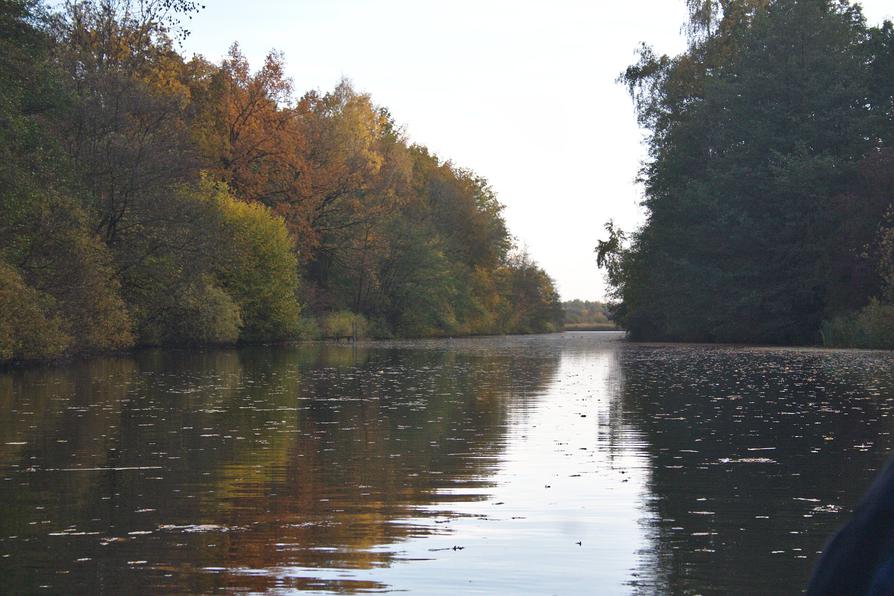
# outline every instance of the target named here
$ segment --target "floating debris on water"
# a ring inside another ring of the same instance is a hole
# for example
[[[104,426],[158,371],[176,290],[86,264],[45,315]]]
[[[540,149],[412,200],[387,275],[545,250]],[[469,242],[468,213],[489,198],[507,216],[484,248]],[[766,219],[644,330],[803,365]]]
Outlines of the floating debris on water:
[[[158,530],[169,531],[176,531],[186,533],[222,532],[239,531],[242,528],[224,526],[213,524],[199,524],[179,525],[163,524],[158,527]]]
[[[737,463],[760,464],[775,464],[779,463],[775,459],[760,457],[746,457],[744,458],[722,458],[718,460],[719,463],[724,464]]]

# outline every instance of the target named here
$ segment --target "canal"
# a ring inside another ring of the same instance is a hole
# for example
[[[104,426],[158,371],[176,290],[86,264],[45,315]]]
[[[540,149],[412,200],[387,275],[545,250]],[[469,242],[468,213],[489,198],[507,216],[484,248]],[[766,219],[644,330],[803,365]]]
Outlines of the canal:
[[[841,524],[893,447],[894,358],[883,352],[628,343],[618,332],[584,332],[539,336],[252,348],[204,351],[152,350],[55,366],[0,372],[0,591],[13,593],[262,591],[340,593],[407,591],[423,594],[799,593],[827,536]]]

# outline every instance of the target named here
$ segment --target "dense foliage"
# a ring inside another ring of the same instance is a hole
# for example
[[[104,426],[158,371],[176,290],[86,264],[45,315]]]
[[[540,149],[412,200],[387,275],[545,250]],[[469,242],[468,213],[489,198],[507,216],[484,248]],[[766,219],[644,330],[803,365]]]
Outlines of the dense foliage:
[[[175,50],[181,21],[199,8],[188,0],[73,0],[51,9],[35,0],[0,0],[0,360],[30,359],[143,344],[199,344],[281,340],[322,333],[341,334],[346,321],[377,337],[552,331],[560,324],[561,314],[552,281],[537,266],[513,250],[499,202],[485,180],[408,143],[388,112],[344,82],[331,92],[295,96],[278,53],[271,53],[259,70],[253,72],[236,44],[219,65],[197,56],[187,60]]]
[[[564,317],[564,329],[569,330],[613,330],[617,327],[611,319],[610,306],[605,302],[576,300],[562,302]]]
[[[616,319],[637,339],[806,343],[819,342],[821,324],[871,305],[875,317],[880,312],[873,299],[889,300],[891,209],[894,198],[894,28],[889,21],[878,27],[868,27],[858,6],[831,0],[688,0],[692,15],[689,50],[676,57],[658,56],[644,45],[638,62],[621,75],[634,98],[640,122],[648,131],[649,158],[642,169],[647,217],[643,227],[628,236],[608,223],[609,236],[597,246],[598,260],[613,287]]]

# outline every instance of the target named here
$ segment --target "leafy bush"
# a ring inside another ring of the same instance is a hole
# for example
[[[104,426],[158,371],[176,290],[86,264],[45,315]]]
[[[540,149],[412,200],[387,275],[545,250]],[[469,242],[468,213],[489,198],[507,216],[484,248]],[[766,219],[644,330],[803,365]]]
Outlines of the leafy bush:
[[[361,315],[356,314],[349,311],[339,311],[324,315],[322,319],[321,328],[323,337],[354,337],[361,338],[366,337],[368,326],[367,320]]]
[[[231,195],[226,185],[203,180],[200,190],[205,199],[210,201],[221,214],[225,255],[216,266],[216,275],[221,285],[236,302],[241,310],[243,324],[240,339],[250,341],[262,341],[286,339],[298,337],[300,329],[300,307],[296,293],[298,288],[297,259],[293,251],[293,244],[283,219],[275,215],[264,205],[239,201]]]
[[[320,339],[322,333],[318,322],[314,317],[300,317],[297,328],[297,337],[304,340]]]
[[[22,302],[21,308],[33,314],[42,309],[48,319],[57,321],[67,338],[64,351],[81,352],[126,348],[133,344],[132,322],[119,292],[120,288],[110,250],[92,233],[85,212],[72,199],[49,192],[43,193],[20,188],[0,198],[0,259],[7,264],[3,275],[7,284],[23,284],[21,300],[27,295],[35,299],[33,308]],[[40,327],[49,333],[45,347],[60,344],[49,327]],[[27,205],[27,209],[16,211],[15,206]],[[47,357],[58,356],[54,348]]]
[[[869,348],[874,349],[894,349],[894,304],[882,303],[877,300],[873,299],[867,306],[855,313],[839,317],[823,323],[821,332],[824,345],[834,347]]]
[[[157,345],[166,344],[232,343],[238,341],[266,341],[298,337],[300,309],[296,295],[298,284],[297,263],[284,222],[263,205],[240,202],[231,195],[226,185],[203,179],[197,188],[180,190],[165,198],[171,217],[158,228],[144,227],[142,237],[159,239],[154,244],[164,248],[156,251],[146,250],[147,255],[127,268],[125,276],[128,300],[139,325],[140,343]]]
[[[69,210],[63,217],[74,221],[66,222],[69,228],[55,231],[55,236],[48,242],[52,248],[31,276],[37,286],[44,290],[55,299],[58,311],[65,322],[66,329],[73,339],[72,349],[79,352],[127,348],[133,344],[132,321],[119,292],[120,286],[109,249],[87,230],[86,221],[78,221],[83,216],[70,205]]]
[[[23,360],[53,358],[63,354],[72,342],[72,338],[64,332],[64,321],[54,313],[52,298],[26,285],[20,274],[10,266],[0,261],[0,361],[11,360]]]
[[[169,343],[223,344],[236,342],[239,338],[243,322],[240,313],[239,307],[229,295],[208,280],[204,280],[191,288],[183,298],[183,310],[177,318],[176,333],[168,338]]]
[[[145,321],[141,333],[143,343],[153,345],[173,344],[178,345],[224,344],[236,342],[239,338],[242,322],[239,307],[225,291],[214,285],[210,277],[206,276],[185,287],[181,287],[176,295],[164,298],[157,296],[156,305],[162,304],[163,299],[168,301],[165,307],[157,310],[155,316],[150,321]]]

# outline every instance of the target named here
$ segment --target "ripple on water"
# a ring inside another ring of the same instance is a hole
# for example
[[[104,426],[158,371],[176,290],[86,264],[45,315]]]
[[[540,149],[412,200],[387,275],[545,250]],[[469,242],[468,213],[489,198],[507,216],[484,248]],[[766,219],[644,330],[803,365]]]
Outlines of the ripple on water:
[[[616,334],[577,333],[552,336],[385,343],[343,347],[323,345],[192,352],[145,351],[130,357],[99,358],[66,366],[0,373],[0,465],[0,572],[12,592],[122,590],[137,584],[157,592],[270,591],[457,593],[470,589],[494,593],[579,593],[584,590],[689,593],[798,591],[829,532],[839,525],[893,445],[888,423],[894,406],[894,367],[887,353],[628,344]]]

